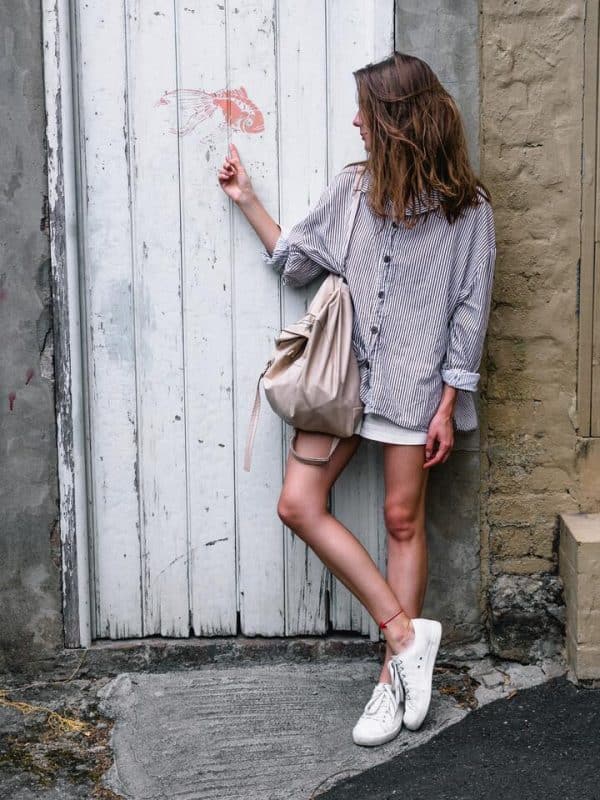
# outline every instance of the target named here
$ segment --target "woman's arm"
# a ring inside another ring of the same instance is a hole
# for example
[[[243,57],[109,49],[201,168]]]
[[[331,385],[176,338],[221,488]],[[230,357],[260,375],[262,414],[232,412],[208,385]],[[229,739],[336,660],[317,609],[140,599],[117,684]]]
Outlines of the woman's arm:
[[[452,420],[459,390],[476,391],[480,376],[478,372],[490,310],[496,250],[494,245],[475,266],[470,288],[455,310],[449,325],[449,337],[445,356],[441,371],[443,390],[439,406],[429,425],[425,456],[426,460],[423,466],[427,468],[446,461],[454,444],[454,436]]]
[[[442,394],[436,413],[440,417],[446,418],[451,421],[454,413],[458,392],[456,388],[444,382]]]
[[[255,193],[250,179],[240,159],[236,146],[230,143],[230,156],[226,157],[218,174],[219,182],[223,190],[242,211],[256,232],[270,256],[281,233],[280,227],[268,213]]]
[[[449,334],[445,357],[441,367],[441,375],[443,382],[460,390],[475,392],[477,389],[480,377],[478,370],[482,355],[483,346],[488,324],[493,286],[496,249],[494,245],[487,249],[482,258],[474,265],[470,287],[455,309],[449,324]]]

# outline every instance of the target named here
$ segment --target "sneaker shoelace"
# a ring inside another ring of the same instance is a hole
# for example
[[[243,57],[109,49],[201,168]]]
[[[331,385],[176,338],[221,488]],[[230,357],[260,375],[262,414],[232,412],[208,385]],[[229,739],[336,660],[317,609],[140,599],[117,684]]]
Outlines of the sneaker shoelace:
[[[378,719],[393,718],[396,713],[400,700],[400,693],[388,684],[378,684],[375,688],[371,698],[365,707],[364,715]]]
[[[394,665],[397,671],[398,678],[402,685],[405,701],[407,705],[414,706],[414,694],[411,690],[411,685],[417,678],[418,674],[415,669],[420,668],[422,661],[422,657],[419,657],[419,664],[410,669],[410,662],[406,662],[401,658],[397,658],[394,663]]]

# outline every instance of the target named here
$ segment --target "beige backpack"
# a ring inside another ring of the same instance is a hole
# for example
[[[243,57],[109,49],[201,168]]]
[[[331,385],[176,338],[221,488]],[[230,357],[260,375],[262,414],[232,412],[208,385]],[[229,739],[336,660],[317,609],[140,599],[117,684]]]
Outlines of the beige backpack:
[[[251,453],[260,410],[260,383],[262,379],[265,394],[273,410],[295,429],[290,448],[295,457],[304,463],[327,464],[341,439],[352,436],[363,413],[363,405],[359,396],[359,370],[352,346],[353,306],[348,286],[343,277],[329,273],[313,299],[306,314],[298,321],[283,328],[275,340],[275,351],[258,380],[245,452],[244,469],[250,471]],[[324,458],[299,456],[294,448],[297,429],[333,435],[332,442],[328,455]],[[352,201],[346,227],[344,254],[345,261],[360,197],[359,185],[362,173],[359,168],[354,184]]]

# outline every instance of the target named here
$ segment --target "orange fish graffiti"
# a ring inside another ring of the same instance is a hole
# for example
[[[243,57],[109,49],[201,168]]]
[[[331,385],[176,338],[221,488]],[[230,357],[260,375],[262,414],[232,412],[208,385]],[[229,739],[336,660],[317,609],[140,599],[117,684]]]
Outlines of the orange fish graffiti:
[[[180,128],[170,128],[171,133],[177,133],[181,136],[191,133],[198,125],[212,116],[218,108],[222,112],[224,120],[223,124],[234,130],[246,133],[261,133],[264,129],[264,117],[259,108],[250,100],[244,87],[238,89],[210,92],[192,89],[173,90],[166,92],[154,106],[169,105],[172,100],[178,103],[181,119]]]

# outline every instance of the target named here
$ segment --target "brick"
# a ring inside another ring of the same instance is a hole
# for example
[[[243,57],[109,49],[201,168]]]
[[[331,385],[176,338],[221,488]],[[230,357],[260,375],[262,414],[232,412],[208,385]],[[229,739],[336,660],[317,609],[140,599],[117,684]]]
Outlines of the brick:
[[[556,549],[556,527],[551,531],[540,531],[535,528],[530,537],[530,547],[529,554],[550,560],[555,559]]]
[[[600,514],[562,514],[559,521],[560,535],[559,558],[560,572],[564,587],[564,596],[567,608],[566,618],[567,652],[569,660],[579,678],[588,677],[600,677]]]
[[[561,547],[578,574],[583,573],[594,575],[600,575],[600,514],[589,514],[583,513],[577,514],[562,513],[559,519],[561,539]]]
[[[489,524],[520,525],[527,524],[534,525],[548,525],[553,529],[556,519],[556,515],[564,511],[565,513],[576,507],[576,501],[567,493],[547,493],[533,494],[525,492],[519,496],[510,494],[504,495],[490,495],[487,505],[487,515]]]
[[[511,527],[495,529],[490,537],[490,551],[492,555],[500,558],[515,557],[526,555],[528,554],[530,543],[531,529],[529,525],[522,527]]]
[[[553,570],[554,564],[551,560],[530,556],[520,558],[508,559],[494,562],[492,566],[492,572],[496,574],[500,573],[522,575],[528,575],[543,572],[549,572]]]
[[[577,678],[585,680],[600,679],[600,646],[596,646],[578,645],[573,652],[574,658],[572,662]]]
[[[600,646],[600,610],[596,610],[588,613],[580,613],[577,624],[576,633],[576,641],[578,645],[583,644],[594,646]]]

